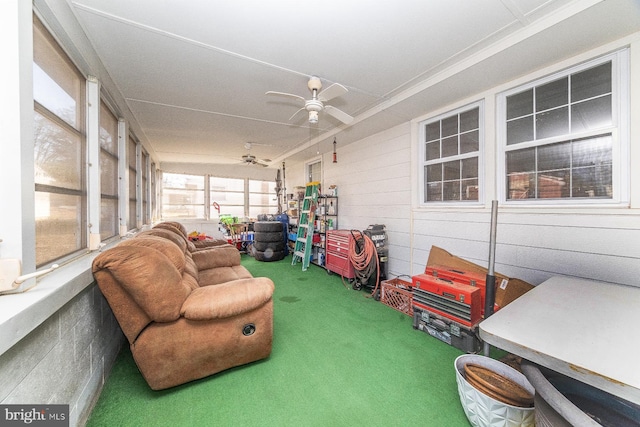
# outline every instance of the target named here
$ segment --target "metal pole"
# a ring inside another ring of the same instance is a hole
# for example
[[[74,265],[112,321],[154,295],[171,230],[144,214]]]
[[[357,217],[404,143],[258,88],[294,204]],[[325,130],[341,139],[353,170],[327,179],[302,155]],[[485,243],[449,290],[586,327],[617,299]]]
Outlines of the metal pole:
[[[498,201],[493,199],[492,203],[491,218],[490,241],[489,261],[488,270],[486,277],[485,298],[484,317],[485,319],[491,316],[494,312],[495,296],[495,250],[496,242],[497,220],[497,213]],[[484,345],[484,355],[489,357],[490,349],[490,345],[485,342]]]

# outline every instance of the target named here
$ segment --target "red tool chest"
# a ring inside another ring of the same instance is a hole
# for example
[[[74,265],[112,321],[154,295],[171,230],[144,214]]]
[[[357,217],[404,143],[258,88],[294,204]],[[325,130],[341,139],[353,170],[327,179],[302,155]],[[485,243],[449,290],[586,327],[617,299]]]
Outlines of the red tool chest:
[[[464,284],[479,288],[481,297],[481,314],[484,315],[486,288],[486,274],[458,270],[451,267],[439,265],[427,265],[425,269],[425,274],[426,274]],[[494,307],[494,312],[498,310],[499,306],[496,304]]]
[[[413,291],[413,305],[422,309],[427,310],[444,317],[452,320],[468,327],[474,327],[481,319],[481,293],[480,288],[440,278],[427,274],[421,274],[412,277]]]
[[[326,262],[325,266],[327,270],[335,273],[349,279],[355,279],[355,271],[349,259],[349,255],[350,243],[353,238],[349,230],[328,230],[326,234]]]

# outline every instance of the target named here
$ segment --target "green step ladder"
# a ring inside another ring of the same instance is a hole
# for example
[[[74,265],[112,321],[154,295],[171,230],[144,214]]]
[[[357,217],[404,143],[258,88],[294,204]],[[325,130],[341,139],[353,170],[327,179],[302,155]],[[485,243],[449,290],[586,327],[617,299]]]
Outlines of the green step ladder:
[[[306,271],[309,265],[312,252],[312,242],[314,229],[315,213],[317,206],[318,195],[320,182],[314,181],[306,184],[305,193],[298,226],[294,250],[292,260],[292,265],[295,265],[298,261],[302,261],[302,271]]]

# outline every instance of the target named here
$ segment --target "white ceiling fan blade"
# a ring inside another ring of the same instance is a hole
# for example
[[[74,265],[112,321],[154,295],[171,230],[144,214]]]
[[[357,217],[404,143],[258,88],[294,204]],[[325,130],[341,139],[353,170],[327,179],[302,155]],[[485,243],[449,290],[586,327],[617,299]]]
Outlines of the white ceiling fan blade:
[[[330,100],[334,98],[342,95],[348,92],[348,89],[342,85],[338,83],[334,83],[322,91],[318,95],[318,99],[324,102]]]
[[[339,120],[344,123],[347,124],[351,123],[354,119],[354,118],[341,110],[335,107],[333,107],[329,105],[325,105],[324,108],[325,112]]]
[[[302,111],[303,111],[307,110],[303,107],[304,108],[301,108],[294,113],[289,119],[290,122],[296,115]]]
[[[293,94],[280,92],[272,91],[268,91],[264,94],[268,95],[272,95],[288,97],[300,100],[303,102],[307,101],[301,96],[300,96]]]

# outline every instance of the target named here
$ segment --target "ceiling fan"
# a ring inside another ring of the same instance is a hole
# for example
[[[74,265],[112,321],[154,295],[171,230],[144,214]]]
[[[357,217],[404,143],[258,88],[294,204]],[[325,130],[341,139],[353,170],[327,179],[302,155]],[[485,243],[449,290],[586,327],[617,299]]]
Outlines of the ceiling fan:
[[[242,162],[246,165],[252,164],[254,165],[258,165],[264,167],[268,167],[268,165],[257,160],[256,156],[255,156],[249,153],[242,155]],[[251,148],[253,143],[249,142],[247,142],[246,144],[245,142],[245,148],[248,150],[252,149]]]
[[[325,102],[349,92],[347,88],[340,84],[334,83],[322,91],[322,83],[319,77],[315,76],[311,76],[307,85],[312,94],[312,99],[307,99],[298,95],[287,93],[272,91],[266,92],[266,95],[273,95],[290,97],[303,102],[304,106],[294,113],[289,120],[293,119],[299,112],[306,110],[309,114],[309,123],[314,124],[318,122],[318,112],[323,111],[344,123],[348,124],[353,121],[353,117],[339,109],[330,105],[324,105]]]

